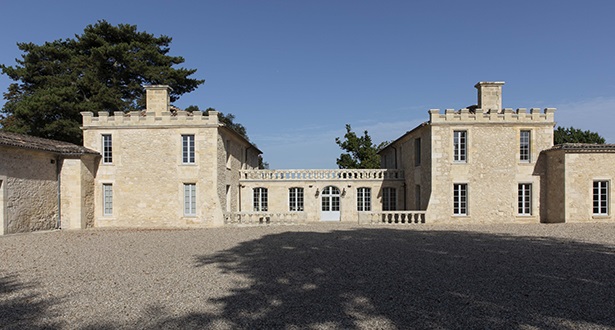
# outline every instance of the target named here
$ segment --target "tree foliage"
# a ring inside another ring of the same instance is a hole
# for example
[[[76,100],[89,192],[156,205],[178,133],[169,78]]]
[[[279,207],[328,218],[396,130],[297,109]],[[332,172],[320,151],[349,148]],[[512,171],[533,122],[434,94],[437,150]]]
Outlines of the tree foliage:
[[[556,145],[566,143],[587,143],[604,144],[606,140],[597,133],[588,130],[584,131],[571,127],[568,128],[558,127],[554,132],[554,144]]]
[[[106,112],[139,110],[145,106],[143,84],[163,84],[173,87],[170,97],[172,102],[176,100],[183,94],[194,90],[205,81],[189,78],[197,69],[173,68],[185,61],[183,57],[168,55],[171,38],[163,35],[158,37],[145,32],[139,32],[135,25],[120,24],[115,26],[103,20],[85,28],[82,34],[73,38],[56,40],[39,45],[32,43],[18,43],[18,47],[23,53],[15,66],[0,65],[2,72],[15,82],[10,85],[4,97],[7,101],[0,111],[0,122],[6,130],[77,143],[81,142],[81,111]]]
[[[338,136],[335,140],[342,150],[346,151],[346,153],[342,153],[336,162],[340,169],[363,169],[380,168],[380,158],[377,152],[379,147],[373,144],[371,139],[366,129],[363,136],[357,136],[352,130],[350,125],[346,123],[346,133],[343,142]]]

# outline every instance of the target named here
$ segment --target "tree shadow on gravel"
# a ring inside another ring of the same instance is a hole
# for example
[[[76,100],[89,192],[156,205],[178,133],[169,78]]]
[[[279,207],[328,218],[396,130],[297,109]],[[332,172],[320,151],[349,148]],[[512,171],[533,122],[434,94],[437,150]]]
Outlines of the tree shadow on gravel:
[[[55,305],[55,301],[43,299],[33,291],[38,287],[34,284],[21,282],[16,275],[12,274],[0,275],[0,329],[55,329],[59,325],[50,321],[52,314],[49,310],[51,306]]]
[[[243,275],[251,281],[251,286],[232,289],[229,296],[210,302],[223,305],[221,318],[235,327],[248,328],[328,327],[341,328],[377,327],[384,328],[514,328],[529,326],[541,328],[563,328],[584,326],[615,328],[615,248],[549,238],[506,236],[471,232],[417,231],[382,229],[335,230],[329,233],[295,232],[268,235],[256,240],[244,242],[233,248],[216,254],[196,257],[196,266],[215,265],[226,273]],[[193,315],[186,318],[165,321],[178,327],[198,324],[207,326],[212,317]]]

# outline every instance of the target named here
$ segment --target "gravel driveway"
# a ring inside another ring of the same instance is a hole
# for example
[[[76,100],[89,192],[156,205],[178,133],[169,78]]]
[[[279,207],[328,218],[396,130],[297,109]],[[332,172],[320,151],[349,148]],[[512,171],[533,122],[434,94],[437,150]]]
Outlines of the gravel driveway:
[[[351,329],[358,328],[400,329],[417,328],[448,329],[486,328],[495,329],[615,329],[615,224],[501,225],[476,225],[454,226],[415,225],[411,227],[357,226],[334,224],[313,225],[181,230],[105,230],[61,231],[0,237],[0,328],[17,329],[56,328],[60,329],[171,328]]]

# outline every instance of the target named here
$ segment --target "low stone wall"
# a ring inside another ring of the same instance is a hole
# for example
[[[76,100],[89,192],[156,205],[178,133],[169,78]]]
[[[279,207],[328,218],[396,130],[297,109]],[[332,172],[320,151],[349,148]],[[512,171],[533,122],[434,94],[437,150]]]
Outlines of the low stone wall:
[[[359,223],[362,224],[400,224],[398,225],[409,224],[407,225],[413,224],[426,223],[426,211],[388,211],[386,212],[359,212]]]
[[[302,224],[306,222],[306,216],[305,212],[288,212],[284,213],[274,212],[237,212],[235,213],[228,213],[224,214],[224,221],[225,225],[270,225],[272,224],[281,225]]]

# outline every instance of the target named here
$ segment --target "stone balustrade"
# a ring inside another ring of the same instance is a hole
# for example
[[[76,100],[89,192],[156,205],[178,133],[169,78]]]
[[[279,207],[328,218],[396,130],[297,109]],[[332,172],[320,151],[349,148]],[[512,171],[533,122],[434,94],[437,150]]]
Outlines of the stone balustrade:
[[[232,213],[224,213],[224,221],[225,225],[283,225],[302,224],[306,222],[306,216],[305,212],[236,212]]]
[[[521,108],[514,110],[510,108],[506,108],[498,112],[492,111],[488,113],[484,113],[482,109],[476,109],[472,110],[465,108],[460,110],[446,109],[444,114],[441,114],[439,109],[433,109],[429,110],[431,124],[442,122],[484,122],[488,123],[499,122],[513,122],[517,123],[540,122],[547,122],[554,121],[555,108],[547,108],[543,111],[539,108],[531,108],[529,113],[526,108]]]
[[[404,175],[403,170],[387,169],[351,169],[329,170],[306,170],[303,169],[299,170],[240,170],[240,180],[275,181],[288,181],[301,180],[322,181],[345,180],[404,180]]]
[[[359,212],[359,224],[409,224],[426,223],[426,211],[383,211],[381,212]]]

